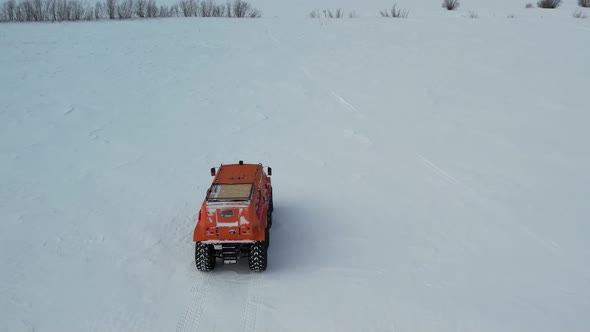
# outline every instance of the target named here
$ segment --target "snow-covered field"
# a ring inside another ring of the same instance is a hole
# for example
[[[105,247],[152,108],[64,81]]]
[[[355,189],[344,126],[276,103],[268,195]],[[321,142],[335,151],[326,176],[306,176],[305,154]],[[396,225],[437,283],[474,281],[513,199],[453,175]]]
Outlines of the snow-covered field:
[[[448,12],[429,1],[407,2],[411,17],[404,20],[378,18],[375,14],[391,4],[374,0],[355,7],[347,0],[340,7],[359,11],[360,19],[314,20],[304,18],[313,8],[336,7],[336,3],[254,1],[267,17],[256,20],[200,19],[156,19],[147,21],[0,25],[0,331],[479,331],[590,331],[590,204],[590,95],[590,19],[573,19],[574,2],[554,11],[531,10],[507,0],[466,2],[458,12]],[[253,275],[245,264],[221,266],[207,275],[195,270],[192,232],[199,206],[211,179],[208,168],[241,160],[273,166],[275,209],[268,271]],[[469,9],[479,13],[480,19],[465,18]]]

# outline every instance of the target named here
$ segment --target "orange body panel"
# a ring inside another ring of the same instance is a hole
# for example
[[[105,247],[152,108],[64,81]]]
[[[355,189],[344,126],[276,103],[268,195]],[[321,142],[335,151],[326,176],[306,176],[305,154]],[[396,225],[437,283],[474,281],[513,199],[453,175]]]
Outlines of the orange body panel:
[[[193,241],[210,243],[265,241],[265,231],[267,227],[267,215],[272,195],[271,178],[265,173],[262,164],[229,164],[220,166],[201,206],[196,226],[194,230]]]

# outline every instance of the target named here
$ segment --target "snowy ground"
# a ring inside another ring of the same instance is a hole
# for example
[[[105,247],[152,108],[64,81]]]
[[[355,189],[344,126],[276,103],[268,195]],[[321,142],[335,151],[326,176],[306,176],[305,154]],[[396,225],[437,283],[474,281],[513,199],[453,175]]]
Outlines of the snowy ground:
[[[280,9],[260,20],[172,19],[125,22],[0,25],[0,327],[0,331],[514,331],[588,331],[590,327],[590,253],[587,242],[590,232],[590,133],[589,96],[590,20],[572,19],[573,6],[553,12],[525,11],[523,2],[516,19],[505,18],[510,11],[479,11],[479,20],[464,19],[468,6],[455,14],[437,10],[405,20],[370,18],[334,21],[273,17]],[[253,275],[245,266],[222,266],[209,275],[197,272],[191,236],[199,206],[210,180],[208,168],[241,159],[272,166],[276,209],[267,272]],[[270,0],[255,4],[263,11]]]

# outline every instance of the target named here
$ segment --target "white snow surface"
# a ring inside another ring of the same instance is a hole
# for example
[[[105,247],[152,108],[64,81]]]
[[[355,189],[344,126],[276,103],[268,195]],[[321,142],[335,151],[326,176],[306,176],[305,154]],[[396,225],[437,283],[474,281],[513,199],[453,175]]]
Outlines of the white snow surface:
[[[525,10],[523,3],[474,0],[456,12],[443,11],[438,3],[416,1],[408,20],[369,18],[312,21],[304,16],[318,5],[311,2],[262,1],[254,2],[268,17],[256,20],[183,18],[110,22],[0,25],[0,331],[520,331],[590,331],[590,222],[590,104],[589,93],[590,19],[572,19],[573,4],[551,11]],[[207,274],[196,271],[192,233],[198,211],[211,180],[208,168],[241,160],[273,166],[274,214],[267,272],[251,273],[246,264],[224,265]],[[368,1],[359,11],[390,6],[387,2]],[[478,12],[480,19],[464,18],[469,8]]]

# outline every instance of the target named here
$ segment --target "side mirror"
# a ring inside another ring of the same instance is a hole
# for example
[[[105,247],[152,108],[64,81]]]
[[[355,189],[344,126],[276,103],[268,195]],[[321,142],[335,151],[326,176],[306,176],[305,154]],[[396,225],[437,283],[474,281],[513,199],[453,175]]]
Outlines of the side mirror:
[[[272,176],[272,168],[271,167],[267,167],[267,170],[268,176]]]
[[[215,176],[216,172],[214,167],[212,167],[210,171],[211,172],[211,176]]]

